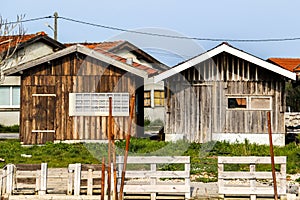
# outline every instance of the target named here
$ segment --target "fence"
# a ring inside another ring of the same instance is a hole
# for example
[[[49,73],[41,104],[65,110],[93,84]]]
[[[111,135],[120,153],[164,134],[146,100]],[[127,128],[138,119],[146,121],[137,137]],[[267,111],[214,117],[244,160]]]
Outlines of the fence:
[[[271,164],[271,157],[248,157],[218,157],[218,176],[219,192],[220,196],[231,195],[250,196],[251,199],[256,199],[256,196],[267,196],[274,195],[274,189],[270,181],[267,180],[272,180],[272,172],[268,171],[256,171],[257,165]],[[280,166],[280,172],[276,172],[276,179],[278,183],[277,186],[278,195],[282,196],[286,196],[286,159],[285,155],[280,157],[275,157],[275,164]],[[224,170],[228,164],[245,164],[249,166],[250,171],[226,171]],[[238,184],[235,182],[240,181]]]
[[[3,171],[3,175],[1,179],[1,194],[14,195],[22,194],[35,195],[55,194],[59,193],[53,189],[53,183],[49,183],[54,178],[62,191],[63,188],[64,195],[72,196],[83,195],[92,198],[93,195],[106,195],[101,193],[101,179],[102,174],[101,165],[83,164],[78,163],[74,164],[70,164],[68,168],[58,169],[59,174],[47,168],[47,162],[40,165],[18,165],[8,164]],[[151,199],[155,199],[157,194],[179,194],[184,196],[183,198],[190,198],[190,157],[138,156],[140,157],[128,157],[128,170],[126,170],[126,180],[123,192],[129,194],[149,194]],[[123,165],[123,157],[117,157],[118,173],[118,188],[120,188],[121,172]],[[179,165],[183,170],[172,171],[171,169],[173,164]],[[104,191],[107,192],[107,186],[105,186]],[[105,183],[108,183],[106,177]],[[131,167],[133,163],[134,168]]]
[[[159,156],[151,156],[147,157],[139,156],[128,157],[127,163],[128,167],[125,177],[132,180],[136,180],[140,179],[140,181],[126,181],[124,188],[124,193],[130,194],[131,193],[138,194],[149,193],[151,196],[151,200],[156,199],[156,195],[161,194],[184,194],[186,200],[190,198],[190,157],[186,156],[163,157]],[[173,167],[169,164],[184,164],[183,170],[179,171],[169,170]],[[117,161],[119,167],[117,168],[122,169],[123,161],[123,157],[119,157]],[[160,181],[163,179],[167,179],[170,181]]]
[[[16,194],[20,192],[24,194],[24,193],[29,194],[37,194],[41,195],[46,194],[47,184],[47,163],[40,164],[19,164],[17,165],[9,164],[2,170],[3,174],[1,178],[1,185],[0,196],[3,194]],[[26,187],[22,187],[21,185],[26,185]]]

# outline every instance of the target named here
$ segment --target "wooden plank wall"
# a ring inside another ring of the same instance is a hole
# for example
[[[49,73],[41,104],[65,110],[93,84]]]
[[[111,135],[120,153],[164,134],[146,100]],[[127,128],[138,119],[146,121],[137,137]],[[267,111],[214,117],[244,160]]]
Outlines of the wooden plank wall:
[[[243,97],[258,96],[266,96],[272,98],[272,129],[273,133],[284,133],[284,120],[285,100],[284,96],[285,80],[279,75],[236,57],[226,53],[222,53],[208,60],[169,78],[166,83],[168,90],[166,93],[166,115],[165,134],[184,134],[187,139],[191,141],[200,142],[200,143],[210,141],[213,133],[267,133],[267,110],[237,110],[227,109],[227,98],[233,96]]]
[[[30,69],[24,72],[21,79],[22,83],[21,90],[22,95],[21,106],[21,126],[20,135],[21,141],[25,144],[33,144],[37,143],[32,134],[33,123],[36,108],[32,98],[32,95],[37,93],[36,86],[49,86],[41,93],[50,93],[47,88],[53,87],[56,95],[52,103],[55,105],[55,112],[47,112],[47,115],[54,115],[55,140],[94,140],[107,139],[107,130],[108,122],[107,117],[74,116],[69,116],[69,93],[84,92],[129,92],[130,96],[136,93],[138,87],[142,88],[143,84],[143,79],[125,71],[92,58],[87,58],[83,55],[77,54],[72,54],[55,60]],[[114,117],[114,134],[116,138],[123,139],[127,130],[128,117]],[[132,126],[132,135],[136,135],[136,126]],[[51,116],[43,116],[41,121],[51,118]],[[143,124],[143,119],[138,122]],[[143,93],[137,96],[143,96]],[[143,102],[143,99],[138,100]],[[134,120],[136,118],[134,113]]]

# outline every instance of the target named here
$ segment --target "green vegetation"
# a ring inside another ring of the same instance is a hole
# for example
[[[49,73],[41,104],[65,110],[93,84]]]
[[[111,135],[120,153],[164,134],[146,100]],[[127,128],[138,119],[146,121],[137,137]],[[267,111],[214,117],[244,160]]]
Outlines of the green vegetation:
[[[269,156],[269,145],[261,145],[251,144],[247,141],[240,143],[230,144],[226,142],[212,142],[204,144],[190,143],[183,141],[179,141],[175,143],[132,138],[129,151],[131,155],[154,155],[177,156],[182,155],[191,157],[191,174],[197,177],[193,180],[205,182],[217,181],[217,156]],[[70,163],[100,163],[103,156],[107,156],[107,144],[69,144],[61,143],[55,144],[51,143],[41,146],[22,147],[18,140],[2,140],[0,143],[0,157],[6,161],[0,163],[0,168],[9,163],[36,163],[47,162],[50,167],[66,167]],[[281,147],[274,147],[274,152],[276,156],[287,156],[287,173],[291,174],[300,173],[300,146],[294,143]],[[244,165],[227,165],[225,170],[249,170],[248,166]],[[125,141],[118,141],[116,144],[116,151],[118,155],[123,155],[125,145]],[[175,169],[182,169],[183,165],[162,165],[160,170]],[[270,165],[261,165],[256,168],[259,171],[271,170]],[[33,155],[31,157],[22,157],[21,154]]]
[[[19,125],[5,126],[1,124],[0,125],[0,133],[18,133],[19,131]]]
[[[147,118],[145,118],[144,121],[144,125],[145,131],[159,131],[164,125],[163,121],[159,119],[157,119],[153,121],[151,121]]]
[[[295,112],[299,112],[300,110],[300,86],[298,85],[293,85],[292,83],[288,82],[286,84],[286,106],[291,110],[289,111]]]

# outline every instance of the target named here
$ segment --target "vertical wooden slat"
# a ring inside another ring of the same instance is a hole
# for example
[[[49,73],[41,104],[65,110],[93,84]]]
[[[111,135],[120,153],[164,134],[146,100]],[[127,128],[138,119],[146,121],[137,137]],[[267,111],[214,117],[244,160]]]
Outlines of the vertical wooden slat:
[[[223,173],[224,171],[224,165],[223,163],[219,163],[219,160],[218,163],[218,173],[219,175]],[[224,182],[223,178],[218,177],[218,186],[219,190],[223,188],[224,186]],[[220,194],[219,192],[219,198],[220,196],[223,200],[224,198],[224,194]]]
[[[40,188],[38,192],[39,195],[45,195],[47,192],[47,182],[48,172],[47,163],[41,163],[40,182]]]
[[[250,182],[250,187],[254,192],[256,185],[256,179],[251,179]],[[256,171],[256,167],[255,164],[250,164],[250,172],[255,172]],[[251,199],[255,200],[256,199],[256,195],[254,194],[250,194],[250,199],[253,200]]]
[[[150,181],[151,186],[152,185],[156,185],[157,183],[157,181],[156,177],[152,177]],[[156,170],[156,165],[157,164],[153,163],[150,165],[151,169],[149,169],[153,172],[157,171]],[[155,200],[156,198],[156,193],[151,193],[151,200]]]
[[[74,195],[80,195],[80,191],[81,183],[80,185],[81,179],[81,165],[80,163],[76,163],[75,165],[74,174]]]
[[[200,118],[201,114],[200,111],[199,106],[198,106],[200,102],[199,91],[199,87],[195,87],[194,90],[195,88],[196,103],[195,101],[196,115],[196,121],[195,126],[196,124],[195,131],[195,135],[196,133],[195,140],[197,142],[201,142],[199,141],[200,139],[200,135],[201,133],[199,128],[200,124]]]
[[[7,165],[6,174],[6,194],[11,195],[13,191],[14,187],[14,166],[13,164],[9,164]]]
[[[87,195],[92,195],[93,193],[93,171],[92,169],[88,169],[87,185]]]
[[[186,172],[190,172],[190,161],[188,161],[188,162],[184,164],[185,173]],[[189,187],[190,185],[190,178],[188,177],[186,178],[185,179],[185,185]],[[185,199],[190,199],[190,192],[186,192],[188,193],[185,193]]]
[[[72,169],[68,168],[68,174],[67,189],[67,195],[72,195],[73,189],[73,183],[74,169]]]

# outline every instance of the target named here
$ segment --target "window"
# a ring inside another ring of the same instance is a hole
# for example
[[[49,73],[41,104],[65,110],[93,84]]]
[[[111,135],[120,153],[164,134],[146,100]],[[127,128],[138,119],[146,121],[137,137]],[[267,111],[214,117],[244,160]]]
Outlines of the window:
[[[245,98],[228,98],[228,108],[233,109],[247,108],[247,99]]]
[[[144,106],[146,107],[150,107],[151,105],[151,92],[149,91],[144,91]]]
[[[257,110],[271,110],[272,108],[272,98],[269,96],[244,96],[242,97],[228,97],[228,109],[235,109],[240,110],[238,109]]]
[[[164,106],[164,91],[162,90],[158,90],[154,91],[154,106]]]
[[[250,97],[250,108],[253,110],[271,110],[271,98],[269,97]]]
[[[0,107],[5,108],[9,107],[14,108],[19,108],[20,106],[20,87],[18,86],[1,86],[0,89],[0,97],[1,95],[0,102]]]
[[[70,93],[69,96],[69,102],[70,100],[69,109],[69,115],[72,116],[108,116],[109,114],[109,97],[112,97],[112,115],[115,116],[128,116],[129,114],[129,93]]]

